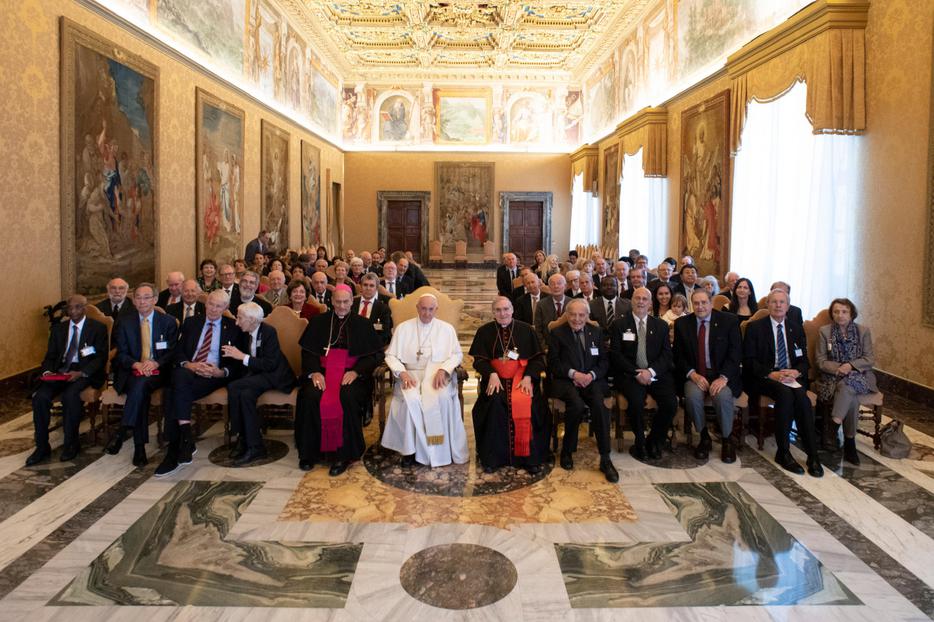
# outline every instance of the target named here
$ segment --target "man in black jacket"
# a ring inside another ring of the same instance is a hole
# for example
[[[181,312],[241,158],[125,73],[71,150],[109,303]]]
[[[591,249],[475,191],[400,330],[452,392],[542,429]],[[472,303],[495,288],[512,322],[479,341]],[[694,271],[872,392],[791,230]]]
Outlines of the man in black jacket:
[[[682,383],[686,413],[702,436],[694,452],[696,459],[707,460],[711,446],[711,440],[706,426],[704,408],[705,400],[709,395],[719,420],[722,436],[721,458],[724,463],[735,462],[735,449],[730,438],[734,416],[734,400],[742,391],[740,368],[742,353],[741,335],[738,320],[735,314],[712,310],[711,295],[704,289],[696,289],[693,294],[693,313],[676,320],[674,330],[675,337],[674,344],[675,375],[677,382]]]
[[[109,350],[107,330],[103,324],[85,316],[87,302],[84,296],[74,295],[68,298],[66,311],[70,321],[56,324],[52,328],[45,357],[42,363],[40,379],[60,376],[66,379],[42,381],[32,396],[33,418],[36,449],[27,459],[26,466],[31,466],[47,460],[51,455],[48,431],[53,400],[59,395],[62,402],[64,442],[60,458],[63,462],[73,460],[79,452],[79,425],[83,410],[83,403],[79,394],[89,385],[99,389],[105,381],[105,368]]]
[[[579,426],[585,410],[590,409],[591,425],[601,458],[599,467],[608,481],[617,483],[619,476],[610,458],[609,415],[603,402],[608,390],[606,379],[609,363],[601,329],[588,323],[590,309],[588,303],[580,299],[569,299],[566,312],[568,321],[551,331],[547,356],[551,382],[550,395],[565,402],[565,431],[560,458],[560,466],[567,471],[573,469],[573,453],[577,448]]]
[[[112,330],[116,329],[119,320],[127,316],[131,316],[135,315],[136,311],[133,304],[127,298],[129,287],[128,283],[123,279],[118,277],[110,280],[107,285],[107,298],[99,302],[94,305],[106,315],[114,319],[114,326]]]
[[[496,281],[498,294],[502,296],[511,297],[513,292],[513,280],[519,276],[518,258],[515,254],[508,252],[503,255],[503,263],[497,269]]]
[[[192,278],[184,282],[181,292],[181,301],[177,303],[169,305],[165,310],[167,314],[175,318],[180,325],[187,319],[194,316],[203,317],[205,314],[205,304],[197,300],[201,292],[198,282]]]
[[[165,311],[171,305],[181,302],[181,295],[185,278],[183,272],[173,271],[168,274],[166,278],[166,288],[160,292],[156,304]]]

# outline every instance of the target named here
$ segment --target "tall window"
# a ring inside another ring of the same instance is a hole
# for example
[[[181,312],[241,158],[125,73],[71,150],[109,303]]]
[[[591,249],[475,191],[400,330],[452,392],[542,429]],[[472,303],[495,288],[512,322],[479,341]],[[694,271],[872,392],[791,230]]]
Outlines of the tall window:
[[[768,103],[750,102],[742,138],[742,147],[735,159],[731,237],[731,269],[752,280],[761,298],[773,281],[782,280],[791,284],[791,303],[802,307],[805,319],[812,317],[834,297],[847,295],[856,281],[851,269],[854,252],[854,210],[858,203],[857,188],[861,140],[857,136],[815,135],[806,116],[806,84],[799,82],[782,96]]]
[[[572,184],[572,198],[570,232],[570,238],[569,242],[572,249],[577,245],[597,244],[600,240],[600,209],[599,198],[594,196],[584,188],[583,172],[574,177]]]
[[[636,248],[649,257],[650,265],[657,265],[666,255],[667,233],[667,180],[663,178],[648,177],[644,175],[642,160],[643,150],[631,156],[624,156],[620,195],[620,208],[619,255],[624,255],[632,248]]]

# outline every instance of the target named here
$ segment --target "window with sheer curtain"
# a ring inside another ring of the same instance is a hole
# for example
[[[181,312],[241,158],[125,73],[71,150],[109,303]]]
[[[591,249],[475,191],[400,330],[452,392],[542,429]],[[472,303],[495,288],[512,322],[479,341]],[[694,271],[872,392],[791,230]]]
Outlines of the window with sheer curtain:
[[[850,293],[856,280],[851,268],[854,251],[854,212],[858,204],[857,188],[861,137],[840,135],[815,135],[806,116],[806,85],[799,81],[781,97],[766,103],[750,102],[742,139],[742,148],[735,158],[731,236],[731,269],[752,280],[758,297],[766,295],[770,283],[780,280],[791,284],[791,303],[801,307],[806,319],[812,317],[835,297]]]
[[[620,188],[620,211],[619,252],[620,256],[627,254],[630,248],[636,248],[649,257],[650,267],[659,263],[666,256],[667,234],[667,180],[663,178],[648,177],[644,175],[642,160],[643,150],[631,156],[624,156],[622,177]]]
[[[583,172],[574,177],[572,184],[572,197],[569,247],[573,249],[576,245],[598,244],[600,240],[600,209],[599,198],[586,191],[584,187]]]

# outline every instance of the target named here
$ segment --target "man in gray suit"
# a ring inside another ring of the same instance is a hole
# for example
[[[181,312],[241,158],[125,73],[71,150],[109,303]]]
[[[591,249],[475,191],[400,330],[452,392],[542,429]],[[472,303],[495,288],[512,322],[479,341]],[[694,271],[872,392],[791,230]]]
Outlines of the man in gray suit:
[[[559,273],[551,276],[548,281],[550,296],[542,298],[538,304],[534,316],[534,328],[543,349],[547,349],[548,343],[548,324],[557,319],[563,314],[570,299],[565,295],[566,285],[566,278]]]
[[[600,285],[601,297],[596,297],[590,301],[590,318],[598,323],[605,335],[609,335],[608,328],[615,319],[623,316],[631,311],[631,301],[618,296],[618,282],[614,275],[602,278]]]

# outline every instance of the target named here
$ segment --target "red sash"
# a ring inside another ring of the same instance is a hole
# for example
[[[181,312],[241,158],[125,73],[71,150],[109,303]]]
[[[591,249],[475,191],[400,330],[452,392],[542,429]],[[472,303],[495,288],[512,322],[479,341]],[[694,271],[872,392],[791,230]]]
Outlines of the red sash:
[[[494,359],[490,361],[499,378],[512,380],[511,390],[507,394],[507,403],[510,407],[514,430],[514,454],[518,457],[530,457],[531,423],[531,396],[527,395],[520,390],[520,383],[527,365],[527,360],[508,360]]]
[[[350,357],[346,349],[337,349],[331,348],[325,356],[320,357],[321,364],[325,369],[325,384],[326,388],[322,396],[319,409],[321,421],[321,452],[333,452],[343,445],[343,409],[340,398],[342,378],[346,370],[353,367],[357,360],[357,357]]]

